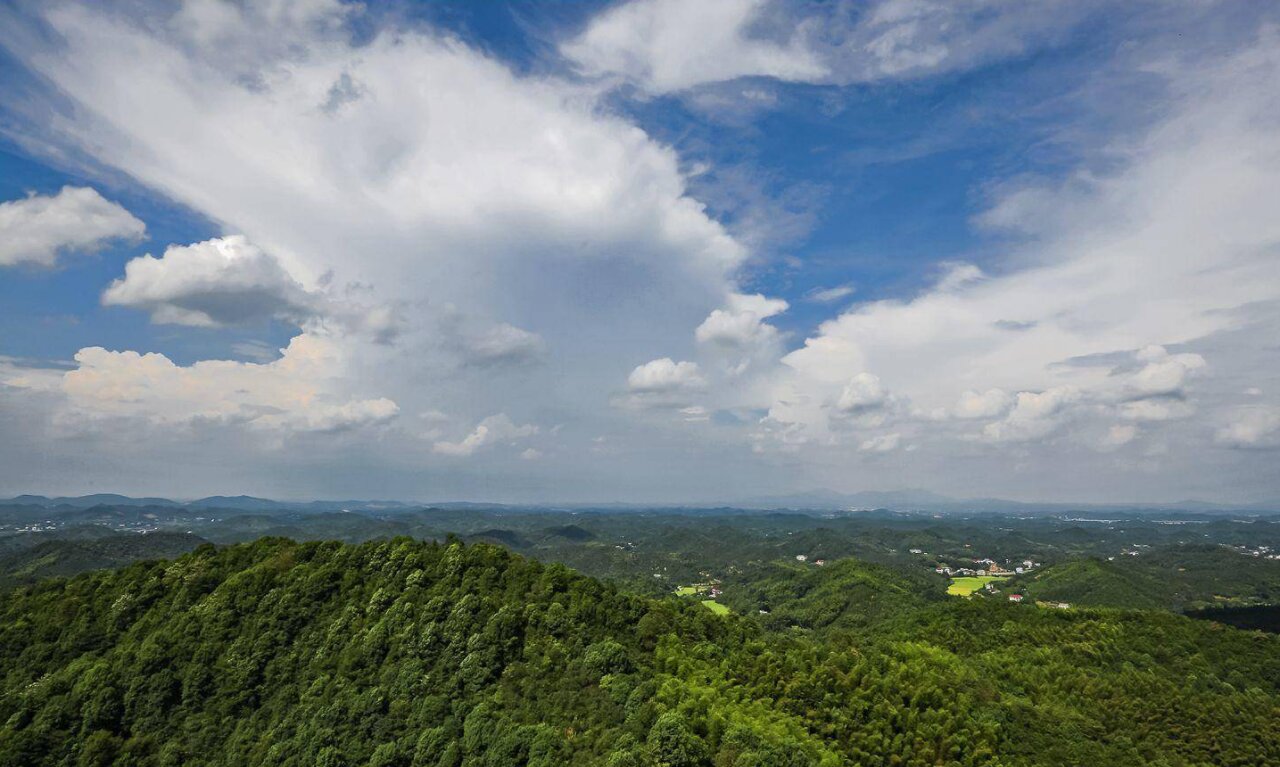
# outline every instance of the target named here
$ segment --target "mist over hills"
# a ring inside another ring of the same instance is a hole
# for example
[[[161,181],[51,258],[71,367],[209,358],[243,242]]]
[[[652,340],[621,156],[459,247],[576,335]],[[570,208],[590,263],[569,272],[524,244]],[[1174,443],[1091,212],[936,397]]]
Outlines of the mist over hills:
[[[55,497],[27,494],[0,500],[0,507],[36,507],[46,509],[83,510],[101,506],[130,507],[154,507],[251,512],[289,511],[312,512],[390,512],[428,507],[453,510],[478,509],[527,509],[531,508],[636,510],[643,509],[706,509],[848,511],[882,510],[948,513],[1002,513],[1021,514],[1082,512],[1167,511],[1199,513],[1230,512],[1264,513],[1280,511],[1280,500],[1237,504],[1198,500],[1186,500],[1163,503],[1078,503],[1019,501],[997,498],[956,498],[921,489],[843,493],[826,489],[734,499],[723,503],[657,504],[615,502],[605,503],[506,503],[471,501],[328,500],[286,501],[244,495],[207,497],[184,501],[155,497],[134,497],[110,493]]]
[[[275,511],[368,511],[419,508],[425,505],[395,501],[373,500],[339,500],[281,501],[244,495],[232,496],[213,496],[187,501],[181,501],[156,497],[132,497],[116,494],[105,493],[80,496],[56,497],[28,494],[0,500],[0,506],[30,506],[53,509],[87,509],[99,506],[113,506],[187,508],[194,510]]]

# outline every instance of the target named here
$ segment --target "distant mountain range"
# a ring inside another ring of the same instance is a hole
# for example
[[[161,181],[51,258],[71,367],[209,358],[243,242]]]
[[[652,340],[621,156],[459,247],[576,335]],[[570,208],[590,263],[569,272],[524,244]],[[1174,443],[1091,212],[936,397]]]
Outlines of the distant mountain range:
[[[191,501],[175,501],[170,499],[154,497],[135,498],[116,494],[92,494],[83,496],[67,497],[49,497],[37,495],[22,495],[6,500],[0,500],[0,506],[34,506],[48,508],[88,509],[97,506],[153,506],[187,508],[195,510],[214,509],[242,511],[369,511],[420,508],[423,504],[412,504],[395,501],[372,501],[350,500],[290,502],[246,496],[212,496]]]
[[[1196,513],[1229,512],[1280,512],[1280,501],[1246,504],[1229,504],[1192,500],[1164,503],[1083,504],[1015,501],[995,498],[959,499],[919,489],[846,493],[820,489],[792,494],[754,497],[714,505],[719,508],[808,510],[817,511],[849,511],[878,509],[948,513],[1040,513],[1154,511],[1162,510]],[[348,511],[371,512],[404,510],[430,507],[450,510],[548,508],[545,504],[511,505],[478,502],[412,503],[385,500],[281,501],[250,496],[212,496],[190,501],[178,501],[155,497],[136,498],[117,494],[93,494],[73,497],[49,497],[37,495],[23,495],[0,501],[0,506],[28,506],[52,509],[82,510],[100,506],[152,506],[198,510],[224,510],[248,512],[331,512]],[[611,503],[562,505],[555,508],[692,508],[705,508],[711,504],[640,504]]]
[[[829,490],[818,490],[788,495],[768,496],[740,500],[735,506],[752,509],[868,510],[877,509],[952,512],[1061,513],[1074,510],[1098,512],[1103,511],[1164,510],[1186,512],[1267,512],[1280,511],[1280,501],[1248,504],[1229,504],[1192,500],[1162,503],[1092,503],[1026,502],[994,498],[961,499],[945,496],[925,490],[910,489],[897,491],[868,491],[853,493],[841,493]]]

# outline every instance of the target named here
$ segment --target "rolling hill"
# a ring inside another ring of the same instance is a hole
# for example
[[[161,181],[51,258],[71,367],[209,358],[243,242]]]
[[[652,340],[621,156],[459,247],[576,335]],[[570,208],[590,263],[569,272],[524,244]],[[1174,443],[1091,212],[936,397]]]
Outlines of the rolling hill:
[[[1106,607],[1181,610],[1212,606],[1280,603],[1280,561],[1243,555],[1230,547],[1211,545],[1185,545],[1160,548],[1134,556],[1122,556],[1110,561],[1094,558],[1069,560],[1019,578],[1010,584],[1037,600]]]
[[[973,600],[942,600],[895,611],[859,640],[764,634],[749,619],[716,616],[695,603],[637,597],[558,565],[544,565],[488,544],[432,544],[401,539],[356,545],[266,539],[219,549],[206,545],[171,562],[153,561],[10,589],[0,601],[0,763],[19,765],[345,765],[471,767],[578,765],[608,767],[832,767],[845,764],[968,767],[1086,764],[1251,766],[1280,763],[1280,639],[1159,612],[1059,611]],[[848,563],[813,578],[796,603],[842,588],[874,590],[888,602],[906,598],[888,573]]]

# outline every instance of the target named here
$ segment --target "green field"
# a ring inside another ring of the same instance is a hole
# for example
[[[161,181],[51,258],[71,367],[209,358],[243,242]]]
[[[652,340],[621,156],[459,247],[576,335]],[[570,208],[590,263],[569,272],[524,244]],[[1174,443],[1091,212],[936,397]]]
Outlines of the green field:
[[[983,588],[987,583],[1006,580],[1008,576],[967,576],[953,578],[947,590],[947,594],[967,597],[974,592]]]
[[[692,596],[699,592],[694,586],[680,586],[675,591],[676,595],[684,597],[685,596]]]
[[[730,613],[730,609],[726,606],[714,600],[704,600],[700,603],[718,615],[725,615]]]

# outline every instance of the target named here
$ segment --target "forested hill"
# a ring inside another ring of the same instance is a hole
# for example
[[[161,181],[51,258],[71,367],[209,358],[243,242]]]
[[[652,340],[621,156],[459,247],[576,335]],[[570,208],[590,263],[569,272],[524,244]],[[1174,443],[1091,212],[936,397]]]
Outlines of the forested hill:
[[[724,601],[737,612],[756,614],[761,625],[774,630],[869,629],[892,618],[919,610],[930,603],[947,599],[944,580],[930,572],[885,567],[850,557],[819,566],[783,561],[775,561],[748,568],[724,582]]]
[[[803,765],[1001,766],[1042,765],[1280,765],[1280,638],[1157,613],[1058,610],[958,599],[893,615],[873,637],[814,639],[765,634],[744,618],[718,617],[695,603],[641,598],[555,565],[543,565],[490,545],[434,544],[402,539],[356,546],[268,539],[218,550],[209,545],[171,562],[150,562],[17,588],[0,602],[0,765],[270,765],[484,767],[575,765],[624,767],[796,767]]]
[[[1280,601],[1280,561],[1242,556],[1229,548],[1215,545],[1190,545],[1158,548],[1135,556],[1124,556],[1111,560],[1092,558],[1069,560],[1017,578],[1011,585],[1033,599],[1090,606],[1147,609],[1185,610],[1225,604],[1273,604]]]
[[[117,533],[100,529],[87,531],[81,536],[48,539],[25,548],[6,551],[0,549],[0,587],[36,581],[42,578],[73,575],[90,570],[122,566],[136,560],[176,557],[206,542],[197,536],[185,533],[160,531],[144,535]]]

